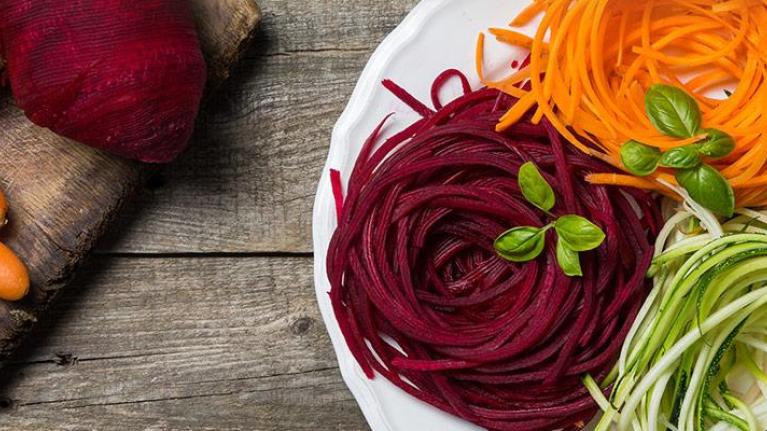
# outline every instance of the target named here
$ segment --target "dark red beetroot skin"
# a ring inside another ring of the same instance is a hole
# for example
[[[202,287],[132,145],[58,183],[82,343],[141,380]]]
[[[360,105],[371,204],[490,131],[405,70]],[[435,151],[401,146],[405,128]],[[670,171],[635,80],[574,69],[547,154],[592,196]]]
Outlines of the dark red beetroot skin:
[[[149,162],[167,162],[175,158],[186,146],[192,132],[206,80],[206,67],[198,42],[195,25],[185,0],[0,0],[0,39],[15,100],[33,122],[77,141],[129,158]]]

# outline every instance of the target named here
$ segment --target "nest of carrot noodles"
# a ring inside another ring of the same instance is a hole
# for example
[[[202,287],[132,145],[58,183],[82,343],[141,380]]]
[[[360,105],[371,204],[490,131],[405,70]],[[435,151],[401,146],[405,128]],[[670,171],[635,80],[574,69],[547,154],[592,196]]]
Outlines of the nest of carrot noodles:
[[[432,90],[435,110],[421,103],[388,80],[385,85],[423,117],[414,124],[380,144],[378,140],[383,122],[365,144],[350,175],[344,203],[338,200],[339,224],[329,245],[327,263],[331,299],[337,321],[352,353],[369,378],[380,374],[405,391],[434,406],[489,429],[509,431],[571,429],[584,425],[596,412],[596,406],[580,378],[586,373],[603,379],[612,368],[626,334],[650,288],[645,274],[653,254],[652,241],[661,224],[657,201],[648,192],[589,184],[583,178],[587,173],[609,171],[610,167],[563,144],[556,130],[546,121],[536,126],[526,117],[502,134],[493,127],[515,100],[492,88],[471,92],[465,77],[452,69],[439,77]],[[520,225],[543,226],[545,215],[526,201],[518,187],[516,177],[521,164],[532,160],[555,190],[558,203],[553,215],[579,214],[597,223],[606,233],[606,240],[598,249],[582,254],[583,277],[566,277],[557,264],[551,237],[541,258],[527,263],[512,263],[497,256],[492,243],[503,230]],[[460,78],[466,93],[443,107],[438,96],[441,85],[454,76]],[[340,175],[333,172],[334,195],[341,196]]]
[[[498,127],[501,131],[519,121],[528,109],[535,107],[534,124],[546,117],[567,140],[581,150],[620,168],[619,147],[631,139],[665,150],[690,143],[696,139],[678,140],[663,136],[652,126],[645,113],[643,96],[651,84],[664,83],[680,87],[696,98],[701,108],[704,126],[717,128],[735,137],[736,149],[729,156],[713,163],[734,187],[738,206],[767,206],[767,196],[762,189],[767,183],[767,116],[763,113],[767,102],[767,44],[767,4],[761,1],[741,0],[650,0],[646,1],[572,0],[536,0],[510,24],[519,28],[541,14],[542,20],[533,38],[511,29],[492,29],[491,33],[504,42],[531,50],[529,66],[500,81],[485,81],[487,86],[501,90],[520,99],[500,120]],[[657,179],[676,184],[672,172],[659,170],[650,177],[640,178],[612,173],[592,175],[588,178],[593,183],[620,184],[667,192]],[[517,84],[530,79],[530,90],[520,89]],[[724,87],[735,88],[729,97],[722,91]]]

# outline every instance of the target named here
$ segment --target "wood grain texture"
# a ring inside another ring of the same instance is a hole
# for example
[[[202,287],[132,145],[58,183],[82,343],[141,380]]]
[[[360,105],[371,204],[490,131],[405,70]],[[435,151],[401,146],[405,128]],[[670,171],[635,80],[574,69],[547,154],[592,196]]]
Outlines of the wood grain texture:
[[[20,339],[44,312],[57,292],[68,282],[83,256],[92,248],[95,241],[141,182],[145,167],[69,141],[30,123],[6,96],[0,103],[0,140],[3,144],[4,157],[0,159],[0,175],[11,206],[11,225],[2,231],[3,238],[22,258],[29,268],[32,285],[30,295],[22,301],[10,304],[0,301],[0,360],[16,348]],[[196,7],[196,13],[216,13],[217,19],[229,12],[230,16],[249,15],[251,20],[234,20],[224,31],[208,24],[200,25],[200,36],[207,48],[206,58],[211,68],[211,86],[215,87],[226,74],[222,69],[242,49],[241,44],[248,40],[260,15],[250,0],[194,0],[195,4],[217,2],[219,9]],[[208,22],[208,16],[196,15],[197,22]]]
[[[263,24],[253,47],[237,67],[234,76],[213,101],[214,108],[202,126],[193,146],[180,162],[167,169],[164,176],[165,187],[148,191],[127,209],[121,223],[132,225],[129,233],[102,246],[103,251],[126,253],[205,252],[311,252],[311,211],[318,178],[326,157],[332,127],[346,104],[361,71],[375,47],[418,1],[414,0],[319,0],[313,1],[265,0],[259,2],[264,13]]]
[[[39,340],[16,361],[3,368],[0,383],[0,430],[34,429],[39,430],[186,430],[361,430],[366,428],[356,405],[341,381],[327,336],[314,300],[311,257],[171,258],[97,258],[88,264],[78,281],[57,301],[51,312],[56,325],[43,325],[34,337]],[[85,286],[103,286],[109,289],[92,289]]]

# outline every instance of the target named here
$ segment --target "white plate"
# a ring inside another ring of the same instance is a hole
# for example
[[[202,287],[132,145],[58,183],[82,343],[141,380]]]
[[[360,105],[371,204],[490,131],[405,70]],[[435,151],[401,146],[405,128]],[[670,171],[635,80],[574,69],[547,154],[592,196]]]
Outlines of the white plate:
[[[335,350],[343,378],[353,394],[373,431],[467,431],[481,429],[432,407],[408,395],[382,377],[368,381],[347,348],[333,313],[327,292],[331,289],[327,279],[325,262],[328,244],[337,224],[329,177],[329,169],[339,169],[345,184],[363,142],[384,116],[392,112],[396,114],[385,129],[384,137],[395,133],[416,120],[417,116],[380,85],[383,79],[392,79],[422,101],[428,102],[432,80],[447,68],[457,68],[465,73],[474,87],[479,85],[474,69],[474,48],[477,34],[492,26],[505,26],[528,2],[521,0],[423,0],[382,43],[371,57],[361,76],[346,108],[334,128],[327,161],[320,180],[314,206],[313,221],[315,287],[320,309]],[[526,54],[491,42],[488,38],[486,69],[489,73],[507,71],[512,59],[520,59]],[[449,100],[460,94],[457,87],[444,90],[443,100]]]

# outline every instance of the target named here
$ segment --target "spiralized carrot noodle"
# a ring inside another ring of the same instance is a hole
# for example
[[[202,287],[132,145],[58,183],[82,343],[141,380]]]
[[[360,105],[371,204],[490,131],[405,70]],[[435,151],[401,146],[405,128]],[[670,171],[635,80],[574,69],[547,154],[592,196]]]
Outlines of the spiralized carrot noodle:
[[[527,38],[514,30],[494,29],[490,31],[499,41],[530,50],[530,66],[499,81],[483,80],[486,86],[507,92],[511,87],[520,101],[503,116],[497,127],[500,132],[515,124],[529,108],[535,107],[534,122],[546,117],[567,140],[584,152],[622,169],[618,150],[630,138],[664,150],[693,142],[663,136],[649,123],[644,106],[644,94],[652,84],[663,83],[682,87],[700,103],[704,126],[721,129],[736,138],[736,150],[727,157],[711,163],[732,183],[739,206],[767,206],[767,194],[761,191],[767,177],[767,35],[767,2],[755,0],[536,0],[511,22],[512,26],[523,26],[542,14],[542,21],[533,37]],[[661,169],[644,181],[629,181],[625,176],[592,175],[589,180],[604,184],[627,184],[646,189],[659,189],[658,176],[670,177],[668,170]],[[514,84],[528,78],[531,84],[523,92]],[[477,65],[481,70],[483,50],[478,49]],[[728,98],[722,87],[735,88]]]

